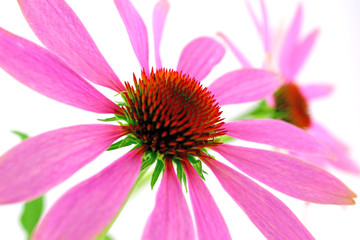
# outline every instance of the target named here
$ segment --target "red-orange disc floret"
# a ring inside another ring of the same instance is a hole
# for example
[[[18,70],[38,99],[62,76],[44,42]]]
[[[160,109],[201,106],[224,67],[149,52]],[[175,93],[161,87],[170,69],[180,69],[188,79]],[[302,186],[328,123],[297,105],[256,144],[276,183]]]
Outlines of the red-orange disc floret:
[[[308,107],[306,100],[296,85],[292,83],[287,83],[282,86],[275,94],[276,111],[281,115],[281,119],[294,125],[304,129],[310,127],[311,123],[311,119],[309,114]]]
[[[125,83],[126,88],[125,97],[127,103],[124,109],[129,120],[129,125],[125,127],[128,133],[133,134],[144,146],[167,156],[176,156],[182,158],[189,154],[198,155],[202,148],[220,144],[217,138],[225,134],[225,130],[222,128],[223,122],[219,105],[209,91],[193,78],[173,70],[159,69],[156,72],[152,71],[148,79],[144,71],[142,71],[141,78],[137,80],[134,74],[134,86],[130,86],[130,83]]]

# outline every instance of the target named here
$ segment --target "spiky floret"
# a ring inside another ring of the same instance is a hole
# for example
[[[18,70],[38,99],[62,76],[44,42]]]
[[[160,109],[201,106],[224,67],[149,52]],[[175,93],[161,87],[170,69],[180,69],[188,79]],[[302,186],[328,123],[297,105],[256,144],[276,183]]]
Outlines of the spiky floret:
[[[156,72],[152,71],[149,77],[142,71],[141,76],[138,80],[133,76],[134,85],[132,86],[127,82],[125,83],[126,91],[122,94],[125,101],[124,112],[127,119],[128,125],[123,127],[127,133],[131,134],[137,138],[141,144],[147,148],[171,158],[176,157],[182,159],[186,158],[188,154],[193,155],[198,155],[201,149],[220,144],[217,140],[220,136],[225,135],[225,130],[221,127],[224,123],[221,114],[220,108],[211,93],[196,80],[184,74],[172,70],[162,69],[158,69]]]
[[[276,105],[275,109],[276,111],[276,115],[280,117],[283,120],[304,129],[310,127],[311,123],[310,115],[309,114],[307,102],[300,90],[295,84],[291,83],[287,83],[282,86],[275,94],[275,101]]]

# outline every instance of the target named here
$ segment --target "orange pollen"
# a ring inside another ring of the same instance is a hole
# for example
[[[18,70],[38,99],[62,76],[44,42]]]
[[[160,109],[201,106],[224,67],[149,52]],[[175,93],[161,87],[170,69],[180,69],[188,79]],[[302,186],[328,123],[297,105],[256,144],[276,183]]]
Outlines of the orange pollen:
[[[279,115],[281,119],[294,125],[304,129],[310,127],[311,121],[306,100],[296,85],[292,83],[288,83],[280,87],[275,94],[276,111]]]
[[[202,148],[213,146],[220,144],[216,139],[226,133],[222,126],[224,124],[219,106],[214,99],[213,95],[195,79],[173,70],[159,69],[156,72],[152,71],[149,78],[142,70],[141,78],[137,80],[134,74],[134,86],[130,86],[128,82],[125,83],[126,89],[124,96],[126,103],[123,109],[128,119],[129,126],[125,126],[126,131],[137,137],[143,145],[148,148],[170,157],[175,156],[182,158],[188,154],[198,155]]]

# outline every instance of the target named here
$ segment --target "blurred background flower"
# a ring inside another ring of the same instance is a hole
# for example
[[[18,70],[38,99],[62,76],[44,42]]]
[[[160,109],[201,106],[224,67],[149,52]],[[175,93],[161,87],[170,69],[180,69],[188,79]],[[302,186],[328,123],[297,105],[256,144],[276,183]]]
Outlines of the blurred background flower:
[[[360,2],[355,0],[320,0],[316,1],[304,0],[304,33],[319,26],[320,33],[317,43],[308,62],[299,76],[303,83],[307,81],[327,82],[335,86],[334,93],[328,98],[317,101],[311,107],[311,111],[316,113],[317,119],[336,135],[347,143],[351,149],[352,157],[360,163],[360,150],[358,146],[360,133],[360,48],[359,44],[360,40]],[[262,59],[263,51],[260,40],[248,14],[243,0],[169,0],[171,8],[167,21],[167,26],[163,36],[162,54],[171,64],[175,65],[182,49],[190,40],[202,35],[214,36],[217,31],[225,32],[238,46],[246,47],[246,54],[251,62],[257,65],[256,60]],[[73,125],[79,122],[86,123],[96,123],[96,114],[75,109],[42,96],[15,81],[5,71],[0,71],[0,155],[19,142],[18,137],[10,133],[13,129],[24,131],[33,136],[49,130]],[[132,51],[125,28],[112,1],[101,1],[91,0],[85,1],[67,0],[68,4],[75,10],[111,66],[121,79],[130,80],[133,73],[121,69],[137,69],[138,63]],[[348,207],[312,205],[307,209],[302,202],[278,193],[274,193],[292,209],[317,239],[339,239],[356,240],[360,238],[360,204]],[[155,201],[155,192],[146,187],[143,191],[137,194],[124,210],[110,232],[116,239],[139,239],[148,216],[152,211]],[[265,239],[262,235],[224,191],[213,175],[209,175],[206,181],[226,220],[233,239]],[[0,26],[37,43],[39,42],[26,23],[16,1],[0,1]],[[49,192],[47,208],[67,189],[97,172],[122,154],[116,151],[101,157],[77,173],[67,181]],[[20,227],[19,220],[22,204],[0,206],[0,239],[25,239],[25,234]],[[275,24],[286,24],[290,19],[299,1],[267,0],[266,4]],[[223,61],[211,74],[207,79],[213,79],[221,73],[239,68],[239,63],[229,51]],[[157,0],[137,0],[132,2],[146,21],[150,23],[152,10]],[[360,178],[338,171],[332,171],[359,195]],[[225,108],[225,114],[230,120],[234,107],[245,111],[253,105],[235,105]],[[102,92],[108,96],[112,96],[112,92],[103,87]]]

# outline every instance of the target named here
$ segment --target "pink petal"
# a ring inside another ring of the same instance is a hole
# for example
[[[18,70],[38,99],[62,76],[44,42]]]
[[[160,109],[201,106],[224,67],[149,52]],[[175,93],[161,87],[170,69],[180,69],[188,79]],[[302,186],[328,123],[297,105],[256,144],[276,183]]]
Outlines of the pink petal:
[[[307,100],[311,100],[327,96],[331,93],[332,93],[333,89],[334,89],[332,85],[326,84],[308,84],[310,85],[303,86],[302,85],[300,89],[302,93]]]
[[[355,204],[352,198],[356,196],[348,187],[339,180],[321,168],[291,156],[276,152],[264,150],[247,148],[223,144],[212,148],[237,167],[241,171],[271,187],[290,196],[306,201],[324,204]]]
[[[114,0],[115,3],[118,10],[127,30],[133,49],[135,53],[142,68],[145,69],[146,74],[149,75],[149,57],[148,40],[148,36],[146,27],[141,17],[133,5],[129,0]]]
[[[94,159],[103,152],[118,138],[124,135],[120,126],[94,124],[90,125],[81,125],[59,129],[42,134],[24,141],[10,150],[0,157],[0,203],[10,203],[28,200],[37,197],[69,177],[79,169]]]
[[[213,67],[217,65],[223,57],[225,53],[224,47],[219,43],[213,39],[209,37],[201,37],[192,41],[183,49],[178,63],[177,70],[196,78],[196,80],[201,81],[209,74]]]
[[[165,22],[170,6],[167,0],[160,0],[156,5],[153,12],[153,23],[154,41],[155,55],[156,65],[158,69],[163,67],[162,66],[160,54],[160,44],[164,27]]]
[[[265,144],[284,149],[300,152],[310,153],[327,157],[334,157],[329,154],[329,150],[323,146],[314,138],[309,134],[297,127],[281,120],[267,119],[253,119],[251,120],[244,120],[225,123],[224,127],[227,131],[227,135],[242,140]]]
[[[170,239],[175,240],[188,240],[195,239],[194,230],[191,215],[182,191],[181,186],[172,165],[172,161],[168,161],[165,168],[165,172],[158,191],[156,201],[156,205],[150,217],[149,218],[142,237],[143,240],[166,240]]]
[[[253,69],[243,69],[241,70],[236,70],[228,73],[222,76],[213,82],[208,88],[215,96],[215,98],[220,105],[234,104],[247,102],[259,100],[273,93],[281,84],[281,80],[279,76],[274,73],[263,70]]]
[[[104,230],[104,229],[113,219],[116,215],[126,199],[134,183],[139,172],[142,161],[142,151],[135,150],[128,153],[106,168],[96,175],[74,187],[64,194],[51,208],[35,231],[32,238],[34,240],[63,239],[73,239],[84,240],[93,239]]]
[[[245,3],[247,8],[249,12],[253,22],[259,34],[262,35],[262,28],[263,28],[256,16],[253,9],[248,0],[246,0]]]
[[[316,39],[318,35],[318,29],[317,29],[313,31],[312,31],[304,40],[297,42],[293,50],[289,59],[288,65],[289,69],[287,70],[291,76],[296,76],[301,69],[310,53],[315,43]]]
[[[202,180],[192,166],[188,162],[184,161],[184,169],[186,174],[189,187],[190,195],[196,222],[198,238],[199,240],[218,239],[224,240],[231,239],[231,237],[225,222],[211,194]]]
[[[109,100],[71,69],[59,58],[47,50],[29,41],[0,28],[0,66],[7,72],[23,84],[40,93],[46,96],[54,99],[60,102],[86,110],[101,113],[116,113],[121,111],[119,107]]]
[[[349,157],[349,151],[348,147],[329,132],[325,128],[318,124],[313,122],[311,126],[308,131],[312,135],[331,150],[336,157],[336,161],[326,161],[331,165],[339,169],[340,169],[357,174],[360,174],[360,169],[358,165],[354,160]]]
[[[211,158],[207,158],[203,160],[209,166],[220,182],[223,187],[234,200],[242,209],[247,214],[250,219],[268,240],[302,240],[315,239],[293,213],[277,198],[254,182],[237,172],[223,164]]]
[[[269,24],[268,19],[266,6],[264,0],[261,0],[261,7],[263,20],[262,29],[262,33],[261,33],[264,46],[264,49],[266,53],[269,53],[270,51],[270,46],[269,29]]]
[[[65,1],[51,0],[44,1],[40,0],[17,0],[25,17],[33,31],[44,45],[52,51],[60,56],[70,66],[77,72],[89,80],[95,83],[112,89],[118,92],[125,91],[124,85],[120,81],[98,49],[96,45],[84,26],[71,8],[67,5]]]
[[[236,57],[240,62],[244,68],[249,68],[252,66],[249,61],[248,61],[244,55],[235,45],[226,35],[220,32],[218,32],[217,35],[222,38],[231,50]]]
[[[302,23],[302,5],[299,5],[297,9],[296,13],[285,37],[282,48],[281,50],[279,63],[281,72],[288,81],[292,81],[295,76],[291,70],[292,69],[290,65],[291,63],[292,53],[295,46],[297,42],[298,36],[300,32]]]

